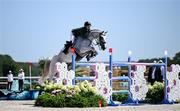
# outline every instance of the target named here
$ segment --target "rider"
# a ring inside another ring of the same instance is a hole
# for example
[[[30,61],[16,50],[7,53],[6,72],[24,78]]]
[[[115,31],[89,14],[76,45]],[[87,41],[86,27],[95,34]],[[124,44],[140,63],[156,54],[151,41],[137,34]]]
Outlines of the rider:
[[[70,32],[72,32],[71,40],[73,40],[77,38],[77,37],[81,37],[86,38],[90,32],[91,28],[91,23],[87,21],[84,23],[84,27],[79,27],[81,28],[74,29]]]
[[[87,20],[84,24],[84,26],[79,28],[73,29],[71,32],[71,39],[70,37],[71,40],[70,41],[66,41],[65,48],[63,52],[66,54],[68,53],[69,46],[70,47],[72,47],[78,37],[86,38],[90,32],[91,28],[91,23],[88,21]],[[97,55],[97,53],[94,48],[94,51],[93,51],[88,55],[86,57],[88,61],[89,61],[91,57],[93,57]]]

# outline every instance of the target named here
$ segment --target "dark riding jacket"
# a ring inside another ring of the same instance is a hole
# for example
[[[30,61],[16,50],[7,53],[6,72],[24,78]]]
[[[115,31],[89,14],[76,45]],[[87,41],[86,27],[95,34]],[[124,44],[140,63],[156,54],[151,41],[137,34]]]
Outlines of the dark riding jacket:
[[[85,38],[83,37],[87,37],[90,31],[91,30],[86,29],[86,27],[82,27],[80,28],[74,29],[73,28],[72,33],[75,37],[80,37],[78,36]]]

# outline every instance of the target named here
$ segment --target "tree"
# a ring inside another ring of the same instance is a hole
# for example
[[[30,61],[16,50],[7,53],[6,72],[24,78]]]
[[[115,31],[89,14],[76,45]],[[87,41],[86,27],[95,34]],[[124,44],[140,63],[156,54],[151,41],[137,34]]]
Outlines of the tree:
[[[44,66],[46,62],[48,59],[40,59],[38,63],[39,64],[38,67],[39,69],[41,74],[45,73],[43,72],[44,70]]]
[[[174,57],[172,59],[168,57],[167,59],[168,65],[169,66],[172,64],[180,64],[180,52],[179,52],[177,53],[176,53]],[[149,59],[141,59],[137,62],[143,62],[152,63],[154,61],[164,60],[164,58],[153,58]]]
[[[0,76],[7,76],[7,75],[10,69],[13,73],[17,73],[18,69],[18,65],[16,63],[11,57],[12,56],[6,55],[0,55]]]
[[[3,61],[3,55],[0,55],[0,76],[3,76],[1,75],[3,72],[3,67],[2,69]]]
[[[177,52],[173,58],[173,63],[176,64],[180,64],[180,52],[178,52],[178,54]]]

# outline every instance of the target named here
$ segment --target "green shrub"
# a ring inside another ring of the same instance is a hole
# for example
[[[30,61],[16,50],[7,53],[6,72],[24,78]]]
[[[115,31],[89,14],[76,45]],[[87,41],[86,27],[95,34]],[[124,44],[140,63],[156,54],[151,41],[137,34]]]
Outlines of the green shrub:
[[[38,96],[38,97],[35,102],[35,106],[42,106],[44,104],[44,100],[47,98],[50,98],[52,96],[48,93],[45,93],[45,94]]]
[[[95,95],[96,94],[90,91],[87,92],[81,91],[79,94],[84,97],[90,97]]]
[[[71,95],[73,96],[68,96],[64,94],[54,95],[49,94],[51,93],[45,93],[45,94],[38,97],[35,103],[35,106],[52,107],[98,107],[99,105],[99,101],[102,101],[102,107],[105,106],[107,106],[107,102],[106,101],[103,97],[99,95],[85,96],[79,94]]]
[[[99,103],[101,100],[102,104],[102,108],[103,107],[107,106],[107,103],[105,99],[100,95],[93,95],[95,96],[90,96],[86,99],[88,99],[89,107],[99,107]]]
[[[32,85],[32,89],[39,90],[44,90],[44,86],[42,86],[38,83],[33,83]]]
[[[53,98],[53,102],[50,104],[53,104],[52,108],[53,107],[65,107],[66,105],[65,101],[66,95],[62,94],[60,94],[56,96],[51,97]],[[47,106],[46,105],[46,107],[47,107]]]
[[[87,98],[80,95],[78,94],[76,94],[71,97],[67,97],[66,100],[66,106],[69,107],[89,107],[88,99]]]
[[[147,102],[155,104],[159,103],[163,100],[164,96],[164,84],[159,82],[155,82],[152,87],[150,84],[147,94],[146,99]]]
[[[49,83],[44,86],[38,86],[37,85],[38,89],[43,87],[45,92],[46,92],[45,94],[38,97],[35,103],[35,106],[52,107],[98,107],[101,100],[102,106],[107,106],[107,102],[106,101],[102,96],[98,95],[97,94],[96,88],[91,85],[88,81],[84,81],[74,86],[67,86],[56,84]]]
[[[42,89],[42,87],[44,91],[48,93],[52,93],[50,92],[57,90],[61,90],[61,93],[65,93],[66,94],[70,92],[68,91],[72,92],[76,92],[77,93],[82,92],[82,93],[86,92],[95,93],[93,94],[97,93],[96,88],[92,86],[92,84],[87,81],[83,81],[83,82],[76,84],[78,85],[72,86],[66,86],[58,84],[48,83],[46,85],[42,86],[37,85],[36,88],[38,89]]]
[[[54,104],[54,100],[55,100],[53,96],[51,96],[48,98],[43,99],[43,103],[42,106],[45,107],[53,107],[54,106],[55,108]]]
[[[24,90],[29,91],[30,89],[30,85],[29,84],[25,84],[24,86]]]
[[[65,98],[66,96],[62,94],[61,95],[57,95],[55,96],[48,93],[43,94],[45,95],[40,95],[37,99],[35,103],[35,106],[52,107],[65,107]]]
[[[177,99],[177,103],[180,103],[180,98],[178,101]]]
[[[128,94],[122,94],[118,93],[120,94],[116,93],[118,94],[113,94],[112,97],[114,101],[124,102],[125,101],[128,99]]]

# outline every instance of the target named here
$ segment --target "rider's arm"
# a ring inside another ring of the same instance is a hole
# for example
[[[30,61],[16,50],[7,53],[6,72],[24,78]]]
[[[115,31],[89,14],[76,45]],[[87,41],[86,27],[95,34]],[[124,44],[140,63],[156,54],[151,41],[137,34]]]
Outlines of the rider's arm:
[[[72,30],[71,32],[73,33],[71,34],[75,36],[73,37],[77,37],[82,35],[82,31],[83,27],[79,28],[77,28]]]

